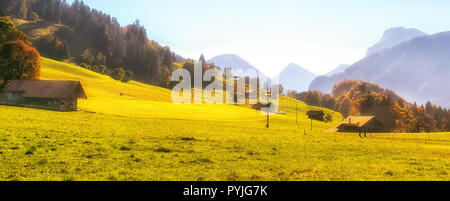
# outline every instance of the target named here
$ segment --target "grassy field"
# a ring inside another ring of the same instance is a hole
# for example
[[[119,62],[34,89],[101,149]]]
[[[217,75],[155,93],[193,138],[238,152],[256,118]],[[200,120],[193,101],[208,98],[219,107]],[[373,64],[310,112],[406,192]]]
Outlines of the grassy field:
[[[75,66],[43,58],[42,79],[81,80],[89,98],[80,102],[80,111],[67,113],[16,107],[0,106],[0,180],[208,180],[450,180],[450,133],[422,134],[374,134],[362,139],[357,134],[329,132],[342,118],[339,114],[326,110],[333,115],[334,123],[313,122],[313,131],[305,114],[311,108],[300,102],[282,96],[280,109],[288,114],[271,116],[271,128],[265,129],[265,117],[246,107],[227,105],[175,105],[171,103],[169,90],[134,82],[122,83]],[[296,121],[296,105],[298,109],[298,125]]]

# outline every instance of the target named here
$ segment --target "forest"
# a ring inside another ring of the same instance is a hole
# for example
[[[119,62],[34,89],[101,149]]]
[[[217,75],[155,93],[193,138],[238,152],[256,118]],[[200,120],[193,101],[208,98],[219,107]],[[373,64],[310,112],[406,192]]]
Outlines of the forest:
[[[176,67],[172,64],[177,60],[184,60],[182,58],[171,51],[169,47],[163,47],[156,42],[149,39],[147,35],[147,31],[137,19],[133,24],[122,27],[116,18],[88,6],[83,1],[75,0],[70,6],[66,1],[56,0],[2,0],[0,3],[0,14],[13,17],[12,18],[30,21],[43,21],[55,24],[63,25],[65,29],[61,30],[46,38],[39,41],[33,41],[33,44],[43,56],[59,60],[63,60],[73,62],[81,66],[92,66],[96,68],[112,72],[123,71],[133,73],[133,78],[142,81],[166,87],[169,83],[170,74]]]

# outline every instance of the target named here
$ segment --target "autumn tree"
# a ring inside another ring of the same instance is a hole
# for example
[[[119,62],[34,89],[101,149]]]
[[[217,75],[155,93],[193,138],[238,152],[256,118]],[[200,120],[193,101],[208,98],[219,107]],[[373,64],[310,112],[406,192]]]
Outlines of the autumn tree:
[[[333,109],[335,105],[335,101],[331,95],[329,94],[324,94],[322,95],[321,96],[319,102],[320,106],[325,108],[332,109]]]
[[[316,91],[309,91],[306,96],[304,102],[309,105],[312,106],[320,106],[320,92]]]
[[[0,87],[4,87],[9,81],[14,80],[32,80],[39,79],[40,75],[40,55],[36,49],[28,45],[22,41],[12,41],[5,44],[0,51]]]
[[[19,31],[16,27],[12,22],[9,17],[5,16],[1,17],[0,18],[0,49],[3,44],[4,44],[11,41],[15,41],[20,40],[27,44],[27,45],[31,45],[31,43],[28,38],[23,32]]]

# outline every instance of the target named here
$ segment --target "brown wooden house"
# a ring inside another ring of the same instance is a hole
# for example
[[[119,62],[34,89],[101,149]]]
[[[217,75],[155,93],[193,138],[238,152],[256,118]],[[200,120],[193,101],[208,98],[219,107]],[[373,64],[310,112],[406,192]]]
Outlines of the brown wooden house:
[[[0,103],[4,104],[13,105],[34,107],[53,110],[64,111],[72,111],[77,110],[78,100],[80,98],[87,98],[84,89],[79,81],[60,81],[38,80],[16,80],[10,82],[0,94]]]
[[[307,115],[309,118],[310,119],[321,121],[324,121],[324,117],[325,115],[324,111],[320,110],[311,110],[307,112]]]
[[[385,127],[381,122],[377,120],[375,116],[351,116],[346,119],[346,120],[336,127],[338,132],[385,132],[387,131]]]

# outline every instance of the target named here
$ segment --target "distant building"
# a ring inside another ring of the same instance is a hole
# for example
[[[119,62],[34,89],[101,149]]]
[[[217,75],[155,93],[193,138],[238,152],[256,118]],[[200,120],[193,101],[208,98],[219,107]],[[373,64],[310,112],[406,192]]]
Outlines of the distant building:
[[[307,112],[307,115],[309,118],[310,119],[321,121],[325,121],[324,120],[325,113],[321,110],[311,110]]]
[[[78,100],[80,98],[87,98],[84,89],[79,81],[55,81],[33,80],[16,80],[10,82],[0,94],[0,104],[30,107],[54,110],[63,111],[73,111],[77,110]]]
[[[343,122],[339,125],[337,127],[337,131],[340,132],[386,132],[387,130],[383,124],[374,117],[376,116],[350,116]]]

